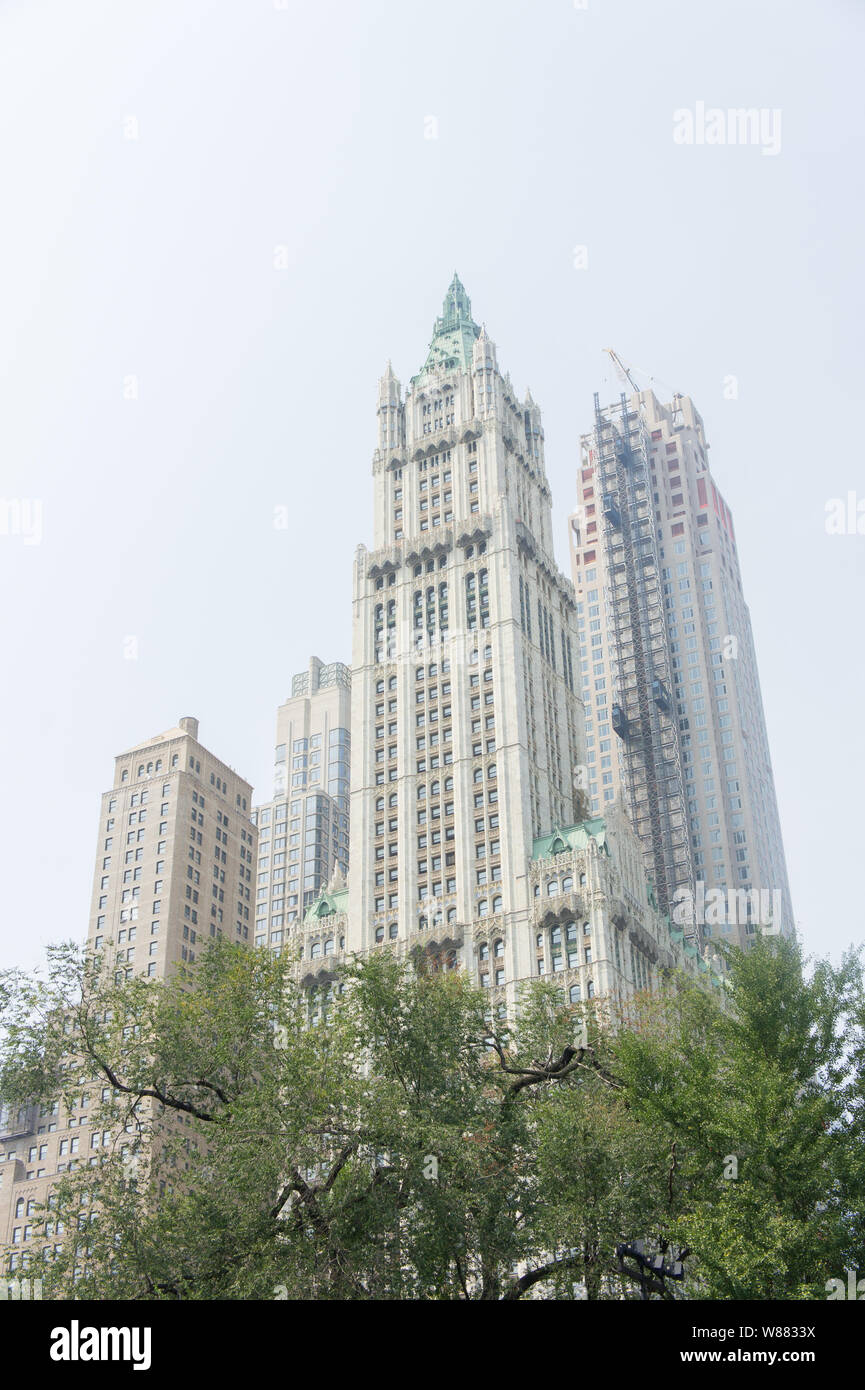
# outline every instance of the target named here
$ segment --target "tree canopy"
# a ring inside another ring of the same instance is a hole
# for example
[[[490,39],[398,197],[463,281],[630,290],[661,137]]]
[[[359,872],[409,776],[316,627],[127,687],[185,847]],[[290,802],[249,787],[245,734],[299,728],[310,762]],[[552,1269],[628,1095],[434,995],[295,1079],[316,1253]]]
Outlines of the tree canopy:
[[[61,1251],[41,1269],[46,1296],[135,1299],[469,1300],[670,1298],[825,1299],[826,1282],[862,1262],[865,1165],[862,1122],[864,1017],[861,960],[851,953],[837,969],[822,961],[806,972],[796,945],[773,937],[731,956],[729,1006],[681,980],[660,996],[638,996],[621,1016],[603,1001],[569,1007],[553,981],[525,988],[512,1029],[490,1017],[489,996],[458,973],[429,975],[383,949],[347,970],[326,1007],[300,987],[291,958],[216,941],[194,969],[165,982],[137,978],[117,985],[73,944],[53,948],[45,977],[8,971],[0,979],[0,1094],[7,1103],[71,1101],[87,1090],[89,1123],[111,1137],[94,1161],[62,1176],[42,1218],[63,1234]],[[637,1242],[669,1263],[682,1256],[682,1280],[639,1274],[619,1248]]]

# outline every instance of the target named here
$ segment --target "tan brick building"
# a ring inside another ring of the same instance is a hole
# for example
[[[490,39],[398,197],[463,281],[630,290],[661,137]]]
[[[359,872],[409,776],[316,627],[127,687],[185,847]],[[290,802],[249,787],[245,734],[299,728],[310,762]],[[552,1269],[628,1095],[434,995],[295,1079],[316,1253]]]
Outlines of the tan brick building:
[[[251,939],[253,881],[258,832],[251,819],[252,786],[198,741],[198,720],[184,717],[177,726],[116,757],[113,785],[104,793],[100,810],[88,941],[118,978],[140,975],[164,979],[176,965],[193,961],[204,942],[218,935],[248,943]],[[96,1166],[102,1152],[124,1141],[122,1135],[94,1130],[89,1118],[107,1088],[85,1084],[69,1108],[61,1099],[46,1107],[0,1108],[0,1243],[8,1248],[5,1274],[33,1273],[37,1262],[49,1257],[63,1234],[50,1219],[43,1237],[34,1217],[58,1176],[88,1164]]]

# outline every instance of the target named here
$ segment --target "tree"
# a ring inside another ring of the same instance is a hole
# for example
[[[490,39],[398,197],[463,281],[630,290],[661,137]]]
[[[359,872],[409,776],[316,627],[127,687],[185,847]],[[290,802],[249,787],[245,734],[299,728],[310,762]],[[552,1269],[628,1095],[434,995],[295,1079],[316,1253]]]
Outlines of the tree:
[[[90,1092],[90,1131],[111,1136],[94,1163],[62,1178],[43,1219],[65,1227],[62,1252],[44,1271],[48,1296],[143,1299],[480,1299],[638,1297],[635,1281],[615,1256],[618,1243],[641,1239],[657,1250],[691,1245],[686,1297],[823,1297],[823,1281],[840,1272],[861,1234],[861,971],[852,959],[838,973],[822,965],[804,982],[796,952],[769,942],[733,962],[732,1010],[682,982],[666,996],[634,1000],[626,1019],[597,1004],[568,1007],[553,982],[526,988],[512,1034],[491,1027],[487,995],[457,974],[431,975],[382,950],[348,970],[325,1007],[299,988],[292,959],[216,941],[195,968],[164,982],[136,979],[116,984],[72,945],[53,950],[46,980],[11,972],[0,978],[0,1017],[6,1036],[0,1067],[0,1095],[13,1104]],[[738,1154],[739,1178],[723,1179],[723,1159]],[[674,1296],[657,1280],[648,1284],[653,1296]]]
[[[862,1122],[862,970],[859,955],[849,954],[838,969],[823,961],[807,977],[798,946],[781,938],[761,937],[747,954],[730,949],[731,1007],[720,1012],[700,990],[667,997],[642,1010],[641,1027],[620,1033],[616,1060],[636,1118],[661,1126],[676,1145],[675,1188],[681,1192],[676,1235],[695,1252],[695,1274],[689,1296],[742,1300],[824,1298],[826,1282],[860,1260],[865,1183]]]

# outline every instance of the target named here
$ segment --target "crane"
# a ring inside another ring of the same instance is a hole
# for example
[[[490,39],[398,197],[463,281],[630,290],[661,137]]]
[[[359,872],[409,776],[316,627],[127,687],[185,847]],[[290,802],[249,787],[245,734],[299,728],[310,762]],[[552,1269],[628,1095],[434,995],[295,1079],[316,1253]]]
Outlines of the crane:
[[[611,348],[605,348],[604,351],[610,356],[618,375],[621,380],[627,379],[634,391],[638,393],[640,389],[634,380],[629,369],[616,352]]]
[[[627,366],[615,350],[611,348],[602,349],[610,356],[620,381],[627,380],[634,392],[639,394],[641,390],[634,379],[631,369]],[[682,396],[679,391],[658,379],[660,385],[669,387],[674,403]],[[652,387],[656,379],[638,368],[633,368],[647,377]]]

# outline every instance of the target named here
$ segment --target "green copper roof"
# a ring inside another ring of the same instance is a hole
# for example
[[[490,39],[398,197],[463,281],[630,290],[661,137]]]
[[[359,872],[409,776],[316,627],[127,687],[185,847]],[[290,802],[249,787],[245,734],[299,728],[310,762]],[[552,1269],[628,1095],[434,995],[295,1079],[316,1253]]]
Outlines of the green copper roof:
[[[558,853],[586,848],[590,839],[594,839],[599,847],[610,853],[606,841],[606,827],[603,818],[595,817],[576,825],[562,829],[557,829],[551,834],[534,840],[532,856],[534,860],[546,859]]]
[[[308,908],[304,918],[304,925],[308,926],[313,925],[321,919],[335,913],[346,913],[348,909],[348,888],[333,892],[326,890],[322,891],[319,896]]]
[[[420,375],[436,366],[453,365],[461,369],[471,367],[474,342],[480,334],[480,327],[472,320],[470,300],[456,272],[444,298],[442,314],[436,321],[428,355]]]

